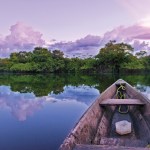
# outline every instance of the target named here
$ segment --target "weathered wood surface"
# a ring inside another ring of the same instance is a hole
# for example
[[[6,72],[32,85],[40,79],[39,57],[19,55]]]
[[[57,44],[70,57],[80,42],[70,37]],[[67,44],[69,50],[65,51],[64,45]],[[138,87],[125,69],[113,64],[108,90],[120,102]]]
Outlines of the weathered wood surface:
[[[131,86],[131,85],[126,82],[126,92],[129,96],[130,94],[130,98],[137,99],[139,99],[145,103],[145,104],[142,110],[141,110],[144,115],[149,115],[150,113],[150,108],[149,110],[150,106],[150,100],[144,95],[136,89]]]
[[[115,138],[111,138],[103,137],[102,139],[101,137],[100,144],[100,145],[104,145],[115,146],[119,146],[134,147],[146,147],[148,144],[148,142],[143,140],[136,139],[132,140],[133,139],[127,139]]]
[[[149,142],[147,143],[150,143],[150,129],[145,119],[139,110],[135,109],[137,110],[131,110],[133,111],[132,116],[132,120],[133,120],[136,132],[137,139],[138,138]]]
[[[73,149],[76,150],[150,150],[149,148],[135,147],[131,147],[117,146],[102,145],[81,145],[83,144],[79,145],[80,144],[76,145],[77,146]]]
[[[59,149],[62,150],[72,150],[74,147],[75,143],[80,144],[82,143],[86,144],[90,144],[93,140],[96,134],[98,126],[101,120],[101,118],[103,114],[103,109],[99,106],[100,102],[104,100],[104,99],[108,99],[113,97],[114,96],[116,91],[116,87],[115,83],[114,83],[103,92],[96,100],[88,109],[83,115],[80,119],[79,121],[74,128],[66,138],[62,144]]]
[[[83,115],[72,131],[70,133],[64,141],[62,145],[60,146],[60,150],[73,150],[71,149],[77,150],[106,150],[150,150],[150,149],[146,148],[141,148],[137,147],[133,148],[129,147],[115,147],[117,146],[112,147],[103,145],[78,145],[74,148],[75,144],[89,144],[93,143],[94,144],[93,141],[95,136],[99,138],[98,139],[102,138],[103,134],[98,134],[96,133],[101,133],[102,131],[98,132],[96,132],[100,130],[98,126],[103,127],[102,121],[108,128],[112,128],[106,124],[108,123],[106,122],[110,122],[109,119],[106,121],[103,120],[102,117],[105,111],[108,111],[107,107],[110,108],[114,108],[119,107],[114,105],[123,105],[122,107],[126,106],[127,105],[131,105],[129,110],[133,110],[133,113],[135,113],[134,110],[139,109],[143,116],[149,116],[150,114],[150,101],[144,96],[139,92],[133,88],[133,87],[123,80],[119,80],[113,84],[104,91],[88,109]],[[125,85],[126,87],[126,93],[131,100],[122,99],[117,99],[113,106],[111,102],[111,104],[103,104],[106,107],[101,107],[98,105],[102,105],[102,103],[106,103],[105,99],[110,99],[115,97],[116,93],[116,85],[121,83]],[[141,138],[147,141],[147,140],[150,137],[145,135],[147,134],[150,135],[150,131],[146,124],[149,121],[149,119],[146,120],[147,122],[144,122],[146,117],[142,119],[138,113],[135,117],[140,119],[135,119],[134,122],[138,122],[136,126],[139,131],[136,136],[138,135],[139,139]],[[143,129],[143,125],[147,127]],[[132,135],[129,139],[133,138],[133,136]]]
[[[142,101],[138,99],[107,99],[103,101],[99,104],[102,105],[144,105],[146,104]]]
[[[111,117],[110,113],[111,115],[112,112],[111,111],[107,111],[106,113],[105,111],[101,119],[101,120],[97,129],[97,132],[93,141],[92,140],[92,144],[99,144],[100,142],[101,137],[109,135],[108,134],[109,129],[108,131],[108,129]]]
[[[150,130],[150,115],[147,115],[143,116],[143,119],[146,121],[147,125],[149,128]]]

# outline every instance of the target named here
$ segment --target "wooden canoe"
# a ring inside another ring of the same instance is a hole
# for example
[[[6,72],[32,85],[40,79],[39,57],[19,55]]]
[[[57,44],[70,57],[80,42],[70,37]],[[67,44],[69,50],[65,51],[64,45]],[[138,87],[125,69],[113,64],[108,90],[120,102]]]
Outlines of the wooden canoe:
[[[122,79],[119,79],[102,93],[83,115],[67,137],[62,144],[59,149],[62,150],[108,150],[106,149],[113,150],[147,150],[150,145],[150,100]],[[127,120],[131,122],[132,126],[132,132],[126,135],[120,135],[116,133],[115,128],[115,122],[122,120]],[[118,99],[117,94],[116,96],[118,85],[124,85],[125,89],[124,91],[125,97],[122,99]],[[128,112],[124,113],[120,113],[117,108],[121,106],[125,106],[128,107]]]

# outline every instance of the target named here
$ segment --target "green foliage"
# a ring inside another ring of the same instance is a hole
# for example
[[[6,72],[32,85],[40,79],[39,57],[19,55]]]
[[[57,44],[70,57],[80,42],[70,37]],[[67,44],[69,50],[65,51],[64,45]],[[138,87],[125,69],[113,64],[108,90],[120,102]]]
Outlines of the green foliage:
[[[127,69],[132,69],[130,70],[139,69],[144,69],[144,65],[142,61],[143,60],[141,60],[136,57],[131,55],[130,58],[130,62],[122,64],[122,68]]]
[[[111,83],[115,81],[113,80],[112,79],[112,78],[105,76],[106,77],[97,75],[90,76],[78,74],[74,75],[75,74],[70,74],[68,75],[64,74],[57,75],[59,74],[43,74],[45,75],[39,74],[32,74],[28,75],[24,74],[25,75],[17,74],[0,74],[0,85],[5,85],[10,86],[12,91],[16,91],[22,93],[34,93],[36,97],[46,96],[51,93],[55,94],[59,94],[63,92],[66,85],[67,86],[77,86],[86,85],[95,87],[101,91],[105,89],[108,85],[110,83],[105,83],[104,77],[105,78],[107,82],[111,81]]]
[[[137,52],[136,55],[138,57],[142,57],[146,56],[147,52],[145,51],[139,51],[141,52]]]
[[[15,72],[39,72],[37,73],[43,72],[56,73],[54,72],[61,73],[89,73],[110,72],[117,73],[121,70],[132,70],[136,69],[141,70],[139,69],[146,70],[150,70],[150,56],[145,56],[148,54],[144,51],[142,51],[138,53],[134,57],[131,53],[133,49],[130,45],[122,43],[115,43],[115,41],[111,41],[104,46],[106,47],[101,48],[98,54],[93,58],[92,57],[83,59],[79,58],[64,58],[64,54],[62,51],[58,50],[51,51],[46,48],[38,47],[34,48],[33,52],[27,52],[23,51],[11,53],[10,58],[8,58],[0,59],[0,71]]]
[[[52,53],[52,57],[55,58],[59,59],[62,58],[63,58],[64,54],[62,51],[58,50],[54,50]]]
[[[68,71],[68,72],[72,72],[77,73],[79,72],[82,65],[83,64],[83,60],[78,58],[71,58],[66,65],[66,67]]]
[[[99,53],[96,57],[99,61],[99,64],[112,69],[113,72],[119,72],[120,68],[123,63],[125,63],[129,62],[129,55],[132,55],[128,52],[131,52],[133,49],[130,45],[122,43],[117,43],[116,45],[115,41],[110,41],[110,42],[106,44],[104,48],[101,49]]]
[[[13,64],[10,68],[10,71],[17,72],[31,72],[35,70],[35,68],[33,67],[35,67],[33,63],[15,63],[17,64]]]
[[[52,59],[52,55],[50,51],[47,50],[49,49],[38,47],[36,47],[33,51],[33,56],[32,57],[34,62],[46,62],[48,59]]]
[[[80,68],[82,72],[89,72],[93,71],[94,73],[95,68],[94,67],[96,63],[96,60],[92,58],[87,58],[83,60],[83,64],[81,68]]]
[[[150,70],[150,56],[146,56],[144,57],[143,57],[140,59],[143,64],[143,66],[144,66],[146,70]]]
[[[4,71],[8,71],[8,70],[11,66],[12,65],[11,61],[7,58],[3,59],[0,59],[0,70]]]

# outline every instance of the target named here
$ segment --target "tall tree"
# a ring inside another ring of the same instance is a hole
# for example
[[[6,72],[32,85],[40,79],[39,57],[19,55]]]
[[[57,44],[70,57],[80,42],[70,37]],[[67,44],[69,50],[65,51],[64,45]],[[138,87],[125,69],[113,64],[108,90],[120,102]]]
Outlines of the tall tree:
[[[54,50],[52,53],[53,58],[63,58],[64,54],[62,51],[58,50]]]
[[[47,49],[45,48],[40,47],[36,47],[33,51],[33,61],[36,62],[46,62],[48,58],[51,58],[52,56],[51,52]]]
[[[96,57],[98,60],[100,65],[103,66],[107,67],[112,69],[113,72],[118,73],[119,73],[121,65],[124,63],[129,61],[129,55],[131,55],[130,52],[134,50],[133,49],[130,45],[123,43],[116,43],[116,41],[110,41],[110,42],[106,44],[104,48],[101,48],[98,55],[96,55]]]

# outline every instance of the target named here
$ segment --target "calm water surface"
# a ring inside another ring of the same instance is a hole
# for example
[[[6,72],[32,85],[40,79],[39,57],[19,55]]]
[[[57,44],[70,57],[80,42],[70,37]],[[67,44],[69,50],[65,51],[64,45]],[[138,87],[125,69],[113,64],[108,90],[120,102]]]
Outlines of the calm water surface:
[[[91,104],[96,98],[99,94],[115,81],[119,78],[122,78],[128,82],[139,90],[148,97],[150,98],[150,75],[129,75],[118,77],[110,75],[101,76],[101,75],[86,76],[78,75],[35,75],[15,75],[1,74],[0,77],[0,150],[57,150],[60,145],[69,132],[84,112]]]

